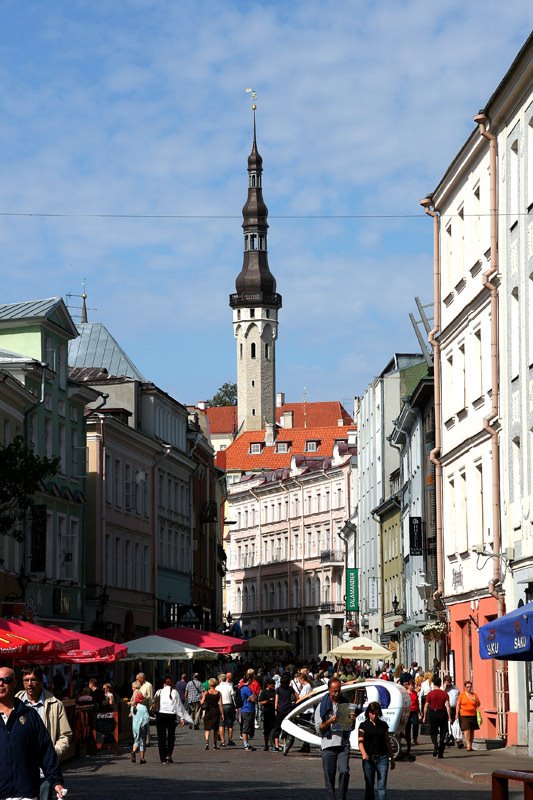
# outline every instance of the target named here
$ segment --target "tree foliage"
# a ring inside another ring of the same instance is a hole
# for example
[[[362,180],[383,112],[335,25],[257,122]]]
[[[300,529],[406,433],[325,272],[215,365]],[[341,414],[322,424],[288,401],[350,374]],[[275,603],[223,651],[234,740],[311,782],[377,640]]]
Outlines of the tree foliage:
[[[23,521],[27,511],[33,506],[33,495],[39,487],[41,481],[56,474],[60,463],[60,459],[43,457],[36,455],[33,449],[25,444],[23,437],[17,436],[10,444],[0,446],[0,534],[9,534],[20,541],[24,538],[24,534],[16,524]]]
[[[214,396],[209,402],[209,406],[214,407],[229,406],[233,406],[237,405],[237,384],[227,382],[222,385]]]

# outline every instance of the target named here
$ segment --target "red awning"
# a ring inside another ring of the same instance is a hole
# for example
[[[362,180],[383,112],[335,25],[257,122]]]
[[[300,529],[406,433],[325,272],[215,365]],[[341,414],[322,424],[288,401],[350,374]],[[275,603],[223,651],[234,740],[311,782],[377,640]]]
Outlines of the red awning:
[[[29,657],[33,654],[38,655],[40,661],[45,659],[49,660],[68,650],[79,646],[79,641],[76,633],[70,631],[68,637],[60,636],[49,628],[37,625],[18,619],[0,619],[0,630],[8,633],[30,643],[21,653],[14,653],[13,657]]]
[[[29,658],[36,656],[40,657],[46,643],[34,638],[20,633],[15,633],[9,630],[2,625],[3,620],[0,620],[0,656],[10,658],[22,656]]]
[[[213,632],[181,627],[157,630],[156,635],[168,638],[187,644],[191,644],[220,653],[225,654],[246,650],[247,640],[233,637]]]
[[[106,663],[113,662],[125,656],[127,652],[127,647],[118,644],[82,633],[55,626],[41,626],[18,619],[0,620],[0,654],[9,655],[18,661],[27,660],[33,655],[38,656],[39,663]],[[12,636],[20,637],[22,644],[26,639],[29,644],[23,649],[9,653],[2,645],[1,638],[4,634],[4,630]]]
[[[127,654],[127,647],[122,645],[81,632],[75,632],[79,642],[79,647],[71,649],[60,654],[59,660],[68,663],[110,663],[118,660]],[[56,626],[49,626],[53,632],[66,637],[73,632]]]

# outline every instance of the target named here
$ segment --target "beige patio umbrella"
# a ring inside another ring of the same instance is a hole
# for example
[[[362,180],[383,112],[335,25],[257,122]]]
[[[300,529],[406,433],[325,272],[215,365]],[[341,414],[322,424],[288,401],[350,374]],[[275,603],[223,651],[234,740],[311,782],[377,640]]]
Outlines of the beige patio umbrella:
[[[371,659],[386,658],[392,656],[392,652],[388,649],[366,637],[362,636],[348,640],[330,651],[328,655],[340,659]]]
[[[266,651],[285,650],[291,650],[292,646],[289,642],[262,634],[261,634],[251,638],[247,641],[245,649],[256,651],[262,650]]]

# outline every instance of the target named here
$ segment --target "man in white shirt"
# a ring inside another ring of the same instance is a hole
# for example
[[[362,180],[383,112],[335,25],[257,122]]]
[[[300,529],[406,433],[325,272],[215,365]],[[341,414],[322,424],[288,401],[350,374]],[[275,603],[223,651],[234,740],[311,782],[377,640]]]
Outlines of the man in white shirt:
[[[216,688],[221,693],[224,716],[219,727],[219,735],[221,746],[235,746],[233,739],[233,729],[235,717],[234,690],[234,686],[232,680],[232,672],[225,673],[218,676],[219,683]],[[225,739],[225,731],[229,732],[227,742]]]
[[[448,674],[444,680],[444,684],[443,689],[447,692],[449,701],[450,709],[450,721],[453,723],[456,717],[456,710],[457,702],[460,692],[457,686],[454,685],[450,676]]]

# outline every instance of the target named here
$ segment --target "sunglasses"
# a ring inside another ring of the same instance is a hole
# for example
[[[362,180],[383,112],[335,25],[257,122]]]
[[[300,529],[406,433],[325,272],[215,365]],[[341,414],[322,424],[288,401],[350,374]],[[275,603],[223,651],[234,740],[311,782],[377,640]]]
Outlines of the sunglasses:
[[[13,682],[13,678],[8,676],[0,676],[0,684],[7,685],[11,684]]]

